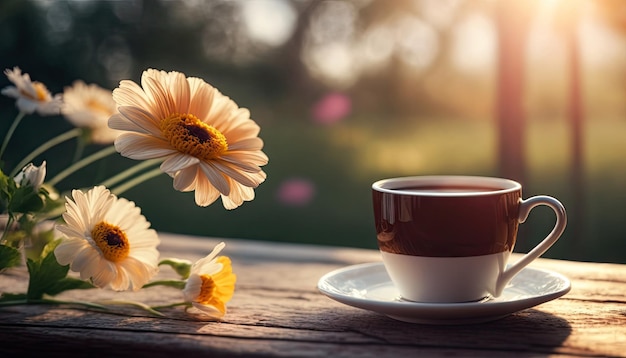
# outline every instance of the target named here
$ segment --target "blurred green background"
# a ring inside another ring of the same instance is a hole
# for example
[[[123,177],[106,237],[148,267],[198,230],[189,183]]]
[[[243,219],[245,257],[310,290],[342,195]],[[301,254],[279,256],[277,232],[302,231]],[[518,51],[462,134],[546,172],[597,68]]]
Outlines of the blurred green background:
[[[562,200],[571,218],[563,238],[543,256],[578,260],[626,263],[626,2],[615,0],[498,1],[494,0],[322,0],[52,1],[3,0],[0,4],[0,69],[18,67],[57,94],[77,78],[113,90],[123,78],[138,82],[145,68],[172,70],[203,78],[250,112],[259,125],[270,162],[264,168],[269,178],[256,189],[256,199],[232,211],[225,210],[219,201],[205,208],[195,206],[192,193],[176,192],[169,177],[164,174],[122,194],[137,203],[156,230],[206,236],[375,248],[375,234],[372,221],[370,188],[372,181],[391,176],[445,174],[506,176],[522,181],[525,196],[548,194]],[[43,141],[72,128],[63,117],[27,116],[15,133],[4,159],[9,170]],[[59,190],[90,186],[137,162],[113,154],[59,183]],[[515,251],[527,251],[549,232],[554,217],[548,208],[535,209],[523,228]],[[51,176],[69,164],[77,143],[68,141],[37,158],[35,165],[45,159]],[[12,98],[0,97],[0,132],[4,135],[17,112]],[[515,110],[514,121],[506,125],[499,108],[504,103]],[[4,76],[0,80],[1,89],[11,84]],[[521,91],[511,98],[506,86]],[[502,51],[511,45],[520,53]],[[86,154],[102,148],[90,145]],[[511,77],[508,86],[500,80]]]

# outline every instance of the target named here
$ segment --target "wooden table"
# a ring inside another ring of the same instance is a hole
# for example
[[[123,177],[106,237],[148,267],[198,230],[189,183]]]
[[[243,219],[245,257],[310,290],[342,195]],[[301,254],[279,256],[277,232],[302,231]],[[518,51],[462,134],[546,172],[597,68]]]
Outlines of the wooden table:
[[[523,356],[626,356],[626,265],[574,262],[539,258],[532,266],[557,271],[571,279],[572,290],[563,297],[488,323],[447,326],[404,323],[374,312],[343,305],[319,293],[316,283],[324,274],[347,265],[381,260],[378,251],[225,239],[227,246],[223,254],[230,256],[238,279],[235,295],[228,306],[229,311],[221,322],[204,321],[188,314],[181,307],[171,309],[165,318],[156,318],[136,309],[122,314],[53,306],[13,306],[0,309],[0,358],[38,353],[44,356],[176,357],[259,356],[301,356],[316,357],[362,356],[367,357],[442,356],[446,355],[496,357],[512,354]],[[219,240],[161,233],[161,257],[178,257],[194,261],[209,252]],[[152,304],[170,303],[179,300],[180,291],[171,288],[153,287],[134,293],[121,293],[110,297],[126,296]],[[0,291],[21,292],[25,290],[25,271],[17,269],[0,275]],[[108,290],[66,291],[64,298],[100,298],[111,294]],[[159,275],[168,275],[165,267]]]

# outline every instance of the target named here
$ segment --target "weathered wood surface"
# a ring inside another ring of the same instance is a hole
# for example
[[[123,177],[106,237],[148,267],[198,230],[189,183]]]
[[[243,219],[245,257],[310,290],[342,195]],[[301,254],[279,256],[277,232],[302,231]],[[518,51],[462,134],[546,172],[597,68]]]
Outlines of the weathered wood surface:
[[[537,260],[532,266],[546,268],[565,274],[572,282],[572,291],[561,298],[492,322],[471,325],[449,326],[420,325],[400,322],[379,314],[343,305],[320,294],[316,287],[319,278],[329,271],[352,264],[376,261],[380,259],[377,251],[225,239],[227,246],[224,253],[232,258],[238,282],[234,298],[229,304],[229,312],[221,322],[206,321],[190,315],[181,308],[172,308],[163,319],[130,309],[128,315],[49,306],[17,306],[0,309],[0,357],[23,356],[27,354],[127,357],[134,356],[167,357],[185,354],[208,356],[361,356],[365,357],[442,356],[454,355],[465,356],[499,357],[509,354],[521,356],[539,356],[626,357],[626,265],[575,262],[544,259]],[[135,293],[114,293],[104,290],[73,291],[62,294],[63,298],[128,298],[141,300],[149,304],[164,304],[180,300],[180,290],[153,286]],[[161,255],[195,260],[207,254],[218,241],[178,235],[162,234]],[[25,272],[14,270],[0,276],[0,292],[21,292],[25,290]],[[165,268],[159,275],[166,277],[172,273]]]

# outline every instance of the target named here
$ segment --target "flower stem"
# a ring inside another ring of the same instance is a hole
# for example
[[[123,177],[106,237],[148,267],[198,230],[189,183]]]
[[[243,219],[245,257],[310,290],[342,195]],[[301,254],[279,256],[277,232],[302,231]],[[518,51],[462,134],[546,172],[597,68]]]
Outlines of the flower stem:
[[[46,298],[40,299],[29,299],[26,298],[22,299],[4,301],[0,301],[0,307],[20,305],[31,304],[47,304],[64,305],[62,304],[71,305],[75,305],[84,306],[88,308],[91,308],[107,310],[105,306],[95,303],[84,301],[71,301],[51,299]]]
[[[85,146],[85,142],[84,136],[79,136],[77,142],[77,146],[75,150],[74,156],[72,160],[72,164],[78,161],[81,157],[83,153]]]
[[[115,146],[111,145],[78,161],[59,173],[49,181],[46,183],[51,186],[55,186],[59,182],[76,171],[94,162],[99,159],[103,158],[115,152]]]
[[[14,120],[5,137],[3,141],[2,145],[0,149],[0,158],[2,157],[10,139],[12,136],[15,130],[25,115],[25,112],[20,111]]]
[[[154,315],[163,317],[165,315],[157,311],[148,305],[141,302],[126,300],[106,300],[104,301],[98,301],[102,304],[107,305],[127,305],[136,307],[144,310]]]
[[[179,289],[183,289],[185,285],[186,281],[176,280],[160,280],[158,281],[154,281],[146,284],[141,288],[146,288],[160,285]]]
[[[13,170],[9,176],[14,177],[24,166],[30,162],[40,154],[44,152],[52,147],[72,138],[76,137],[80,135],[83,129],[77,128],[73,129],[49,140],[41,145],[32,152],[19,163]]]
[[[152,309],[157,310],[174,307],[181,306],[191,307],[192,306],[191,303],[187,302],[177,302],[179,303],[174,303],[166,305],[156,306],[152,306]]]
[[[15,219],[13,215],[12,214],[8,214],[8,217],[6,225],[0,238],[0,244],[4,244],[7,239],[6,237],[12,226]]]
[[[119,196],[122,193],[143,182],[148,180],[161,174],[162,172],[160,168],[156,168],[154,169],[134,178],[134,179],[130,180],[123,184],[112,189],[111,188],[111,192]]]
[[[161,162],[161,159],[154,159],[150,160],[146,160],[132,167],[127,169],[116,175],[102,182],[101,185],[106,186],[104,187],[109,187],[118,183],[123,180],[140,171],[153,165]]]

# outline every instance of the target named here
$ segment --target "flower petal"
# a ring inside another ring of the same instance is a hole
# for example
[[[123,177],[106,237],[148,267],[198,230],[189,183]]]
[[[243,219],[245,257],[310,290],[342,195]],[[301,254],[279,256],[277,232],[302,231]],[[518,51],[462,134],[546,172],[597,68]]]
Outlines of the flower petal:
[[[174,106],[178,111],[178,113],[189,113],[190,101],[190,91],[189,84],[186,79],[184,74],[175,71],[172,75],[172,81],[171,85],[172,95],[174,102]]]
[[[158,126],[158,120],[150,113],[138,107],[121,106],[118,109],[120,113],[129,123],[122,125],[120,122],[122,118],[117,118],[113,121],[109,120],[109,126],[114,129],[125,130],[131,130],[142,133],[149,134],[157,137],[161,137],[161,132]]]
[[[190,88],[190,95],[191,97],[188,111],[201,119],[206,119],[211,108],[214,96],[217,90],[201,79],[197,78],[187,78]]]
[[[164,172],[169,173],[175,173],[181,170],[197,165],[200,161],[198,158],[178,152],[171,155],[161,164],[161,168]]]
[[[209,181],[205,176],[201,175],[200,170],[198,170],[198,175],[196,176],[195,197],[195,201],[198,206],[204,207],[209,205],[216,201],[220,197],[220,193]]]
[[[62,264],[69,264],[71,270],[79,272],[82,279],[90,279],[97,287],[109,287],[115,290],[140,289],[158,270],[158,252],[156,248],[160,242],[155,230],[149,228],[149,222],[141,214],[141,210],[132,202],[123,198],[118,198],[103,186],[97,186],[85,193],[77,189],[72,192],[72,199],[67,198],[67,211],[64,215],[67,224],[57,226],[58,231],[65,236],[55,250],[57,261]],[[102,234],[93,229],[97,227],[101,230],[110,230],[115,230],[104,234],[115,234],[127,244],[128,251],[120,255],[107,255],[108,243],[102,239]]]
[[[121,80],[119,87],[112,91],[112,96],[116,103],[120,106],[132,106],[140,108],[150,108],[151,104],[141,87],[134,82],[129,80]]]
[[[166,142],[167,141],[145,135],[130,133],[123,133],[116,138],[115,143],[116,150],[122,155],[132,159],[141,160],[161,158],[178,153]]]
[[[195,188],[195,182],[196,176],[198,169],[197,167],[193,168],[186,168],[188,169],[178,171],[174,176],[173,185],[174,189],[184,192],[192,190]]]
[[[228,181],[228,179],[223,176],[221,172],[214,167],[215,166],[208,162],[200,162],[199,166],[204,174],[208,179],[211,184],[223,195],[229,195],[230,191],[230,187]]]
[[[223,173],[229,177],[245,186],[252,187],[256,187],[263,181],[259,182],[257,181],[258,177],[254,177],[243,171],[239,171],[231,165],[225,163],[221,163],[217,161],[210,163],[210,165],[214,166],[215,170]]]

